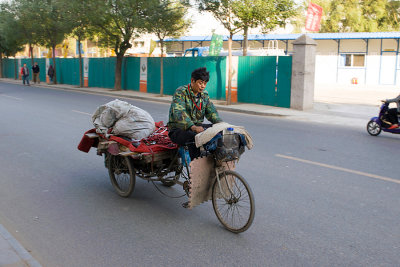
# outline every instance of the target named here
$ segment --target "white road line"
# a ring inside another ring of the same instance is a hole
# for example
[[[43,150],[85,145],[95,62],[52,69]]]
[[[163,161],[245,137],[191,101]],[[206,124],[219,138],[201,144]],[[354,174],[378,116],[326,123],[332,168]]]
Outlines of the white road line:
[[[2,96],[13,99],[18,100],[24,100],[22,98],[18,98],[16,97],[3,94],[0,94],[0,96]]]
[[[87,115],[92,116],[92,114],[88,113],[75,110],[72,110],[72,112],[74,112]]]
[[[381,180],[395,183],[400,184],[400,180],[398,180],[391,178],[377,175],[363,172],[345,168],[339,167],[332,165],[321,163],[294,157],[278,154],[274,155],[277,157],[284,158],[301,162],[305,163],[319,166],[323,167],[342,171],[372,178]]]

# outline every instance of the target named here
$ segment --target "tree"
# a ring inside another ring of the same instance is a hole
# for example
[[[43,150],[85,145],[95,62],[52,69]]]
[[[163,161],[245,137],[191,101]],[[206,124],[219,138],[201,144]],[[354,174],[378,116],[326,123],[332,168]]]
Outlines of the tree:
[[[2,62],[3,54],[7,56],[15,56],[15,54],[23,49],[24,39],[21,26],[16,19],[11,5],[3,2],[0,6],[0,76],[1,78],[3,73],[2,68]],[[15,70],[15,80],[18,76],[17,63],[16,65],[16,58],[14,62]]]
[[[274,29],[278,26],[283,27],[286,23],[287,19],[291,17],[295,14],[294,0],[272,0],[268,1],[262,0],[241,0],[239,1],[235,1],[233,5],[233,13],[239,19],[235,21],[235,26],[243,31],[244,40],[243,49],[243,56],[247,56],[248,40],[248,32],[249,28],[255,28],[261,26],[264,32],[268,32]]]
[[[228,72],[228,88],[227,105],[231,104],[232,63],[232,39],[234,34],[242,30],[244,31],[244,48],[243,55],[247,55],[248,37],[248,29],[254,27],[262,26],[264,31],[268,31],[286,23],[286,19],[294,14],[294,4],[293,0],[273,0],[269,1],[261,0],[199,0],[199,8],[200,12],[206,11],[211,12],[216,19],[229,31],[228,48],[228,59],[229,63]]]
[[[156,0],[153,8],[146,21],[146,27],[148,32],[156,34],[159,39],[160,43],[161,52],[160,67],[160,74],[161,78],[160,85],[160,95],[163,96],[163,68],[164,46],[164,42],[165,38],[170,37],[176,38],[182,35],[186,31],[190,24],[190,21],[185,19],[184,17],[187,12],[187,8],[186,4],[181,1],[167,0]]]
[[[229,33],[228,44],[228,87],[227,104],[230,105],[231,103],[232,76],[232,41],[233,35],[241,30],[240,26],[240,21],[234,13],[234,5],[237,0],[199,0],[199,8],[200,12],[208,12],[212,13],[215,18],[222,24]]]
[[[67,1],[67,9],[70,14],[68,17],[70,18],[70,22],[73,26],[72,35],[77,41],[77,46],[79,58],[79,75],[80,87],[83,87],[83,72],[82,53],[81,49],[82,41],[90,37],[91,36],[91,32],[89,28],[91,21],[86,11],[91,9],[93,5],[93,1],[71,0]]]
[[[32,4],[28,7],[33,19],[32,19],[30,23],[38,22],[35,25],[36,35],[38,39],[38,43],[48,48],[52,48],[52,58],[54,70],[54,83],[57,84],[57,71],[55,57],[55,49],[57,45],[63,42],[67,34],[71,33],[73,26],[70,21],[70,14],[67,10],[66,6],[67,0],[28,0]]]
[[[37,28],[35,27],[35,23],[32,23],[32,21],[36,21],[36,16],[32,9],[33,7],[33,0],[14,0],[11,4],[12,12],[15,16],[16,20],[17,20],[20,31],[24,40],[25,44],[28,44],[31,61],[31,65],[35,64],[34,63],[33,48],[34,45],[38,44],[38,41],[36,33]]]
[[[392,21],[392,23],[394,31],[399,31],[400,29],[400,1],[396,1],[394,0],[388,2],[387,11],[388,9],[388,19]]]
[[[151,1],[141,0],[92,0],[95,4],[87,13],[91,19],[91,23],[96,33],[98,44],[104,47],[112,47],[116,54],[115,82],[114,87],[115,90],[121,90],[122,63],[125,53],[131,46],[131,40],[137,36],[139,32],[143,32],[145,27],[145,18],[151,8]]]

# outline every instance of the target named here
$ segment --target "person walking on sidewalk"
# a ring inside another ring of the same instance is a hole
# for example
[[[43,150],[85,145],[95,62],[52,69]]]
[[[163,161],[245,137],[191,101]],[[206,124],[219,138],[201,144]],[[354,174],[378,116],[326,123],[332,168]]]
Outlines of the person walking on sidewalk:
[[[39,85],[40,84],[40,80],[39,73],[40,75],[40,70],[39,66],[37,62],[36,63],[35,61],[34,66],[32,66],[33,76],[33,81],[36,85],[36,81]]]
[[[50,82],[51,83],[53,83],[54,71],[54,69],[52,65],[50,65],[48,69],[48,71],[47,75],[49,76]]]
[[[388,128],[390,129],[394,129],[399,127],[399,121],[398,117],[400,114],[400,95],[395,98],[391,99],[387,99],[383,102],[390,103],[396,103],[397,107],[398,108],[392,108],[388,109],[387,114],[388,112],[388,117],[389,121],[393,124]]]
[[[25,86],[25,81],[29,87],[30,84],[29,83],[29,77],[30,73],[28,68],[26,64],[27,63],[24,63],[22,68],[21,71],[23,83]]]

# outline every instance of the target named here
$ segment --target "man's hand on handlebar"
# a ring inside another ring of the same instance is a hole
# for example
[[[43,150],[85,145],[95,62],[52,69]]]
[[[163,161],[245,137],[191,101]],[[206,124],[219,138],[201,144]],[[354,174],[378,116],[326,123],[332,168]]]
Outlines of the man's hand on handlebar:
[[[191,130],[196,133],[199,133],[204,131],[204,128],[202,126],[198,126],[194,125],[190,127]]]

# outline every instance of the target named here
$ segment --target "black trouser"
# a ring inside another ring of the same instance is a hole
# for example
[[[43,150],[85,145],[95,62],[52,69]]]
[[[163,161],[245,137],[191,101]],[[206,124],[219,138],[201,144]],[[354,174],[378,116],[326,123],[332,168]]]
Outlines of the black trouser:
[[[397,108],[390,108],[392,109],[388,109],[387,114],[388,114],[387,116],[389,121],[393,124],[399,124],[398,115],[398,113]]]
[[[181,146],[187,146],[189,150],[189,152],[191,159],[192,159],[196,158],[200,156],[200,149],[196,147],[195,142],[195,137],[196,133],[190,130],[183,130],[178,128],[174,128],[169,130],[169,136],[172,142],[173,142]],[[201,126],[205,129],[210,127],[213,125],[211,124],[202,124]]]

